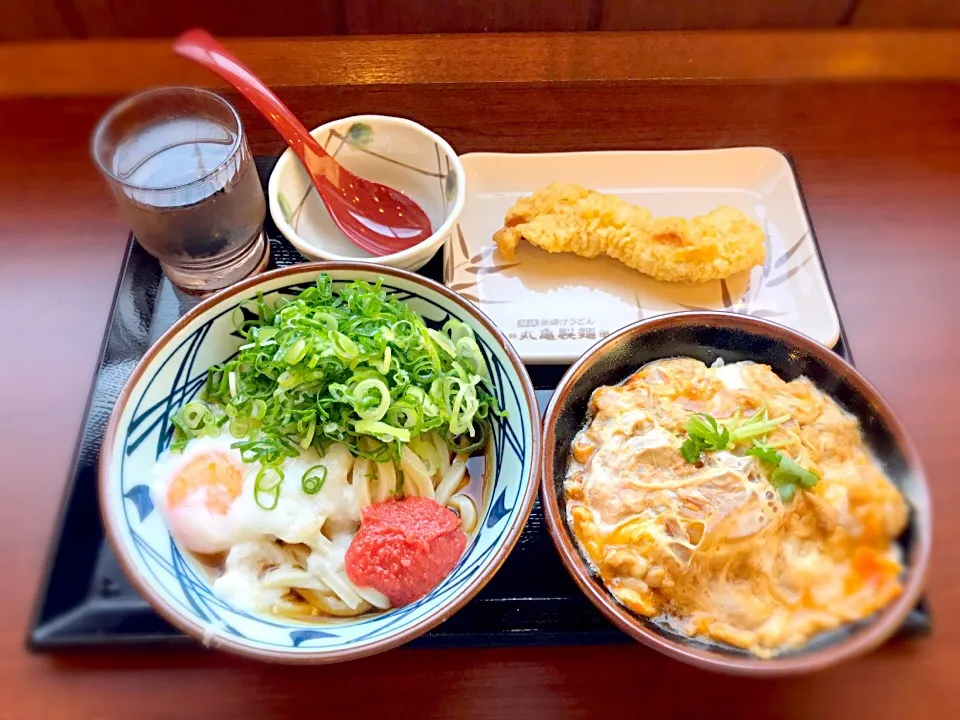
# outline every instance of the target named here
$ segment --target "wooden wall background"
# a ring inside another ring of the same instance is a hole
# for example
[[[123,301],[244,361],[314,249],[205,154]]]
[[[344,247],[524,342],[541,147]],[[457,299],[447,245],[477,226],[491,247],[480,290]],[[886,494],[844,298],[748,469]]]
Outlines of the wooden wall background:
[[[191,26],[201,25],[221,36],[271,37],[411,33],[704,29],[747,28],[902,27],[937,27],[960,26],[960,0],[0,0],[0,40],[17,41],[69,38],[138,37],[171,37]]]

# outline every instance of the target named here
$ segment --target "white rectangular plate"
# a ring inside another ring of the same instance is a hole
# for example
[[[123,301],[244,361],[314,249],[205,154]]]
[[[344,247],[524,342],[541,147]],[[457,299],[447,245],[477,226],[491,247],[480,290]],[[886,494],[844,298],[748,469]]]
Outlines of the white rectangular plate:
[[[478,305],[508,335],[525,363],[571,363],[599,339],[636,320],[668,312],[700,309],[723,310],[766,318],[791,327],[832,348],[839,338],[840,325],[791,166],[784,156],[771,148],[744,148],[692,151],[640,151],[533,154],[471,153],[461,157],[466,174],[466,199],[458,231],[444,249],[444,283]],[[766,265],[721,281],[690,285],[658,282],[608,258],[587,259],[571,254],[551,254],[522,242],[513,261],[502,260],[491,238],[514,201],[554,181],[574,183],[647,207],[656,215],[696,216],[723,204],[739,208],[760,223],[768,233]]]

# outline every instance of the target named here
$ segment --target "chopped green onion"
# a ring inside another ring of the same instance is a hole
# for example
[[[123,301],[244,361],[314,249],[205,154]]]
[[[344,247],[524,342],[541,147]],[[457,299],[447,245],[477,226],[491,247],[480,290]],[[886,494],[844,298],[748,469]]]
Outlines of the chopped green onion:
[[[402,428],[397,428],[382,422],[370,420],[359,420],[354,423],[354,428],[358,434],[371,435],[385,442],[390,442],[395,439],[405,443],[409,442],[411,437],[409,430]]]
[[[315,434],[316,426],[315,418],[311,418],[307,426],[306,432],[299,427],[302,423],[298,423],[298,432],[303,433],[303,436],[299,443],[300,447],[304,449],[309,448],[313,440]]]
[[[439,347],[451,357],[456,357],[457,353],[456,348],[452,340],[446,334],[428,328],[427,332],[430,337],[437,345]]]
[[[385,382],[375,378],[368,378],[358,383],[353,391],[354,408],[362,420],[381,420],[391,405],[390,391]],[[368,393],[372,389],[376,394],[375,407],[368,399]]]
[[[339,331],[335,331],[331,335],[333,349],[335,354],[342,359],[350,361],[357,358],[360,353],[358,346],[351,338]]]
[[[289,364],[293,365],[301,361],[306,353],[307,344],[303,338],[298,338],[295,343],[288,348],[284,356],[284,361]]]
[[[475,335],[471,327],[465,323],[451,318],[443,325],[442,332],[448,334],[454,344],[458,343],[463,338],[475,339]]]
[[[186,426],[192,430],[196,430],[202,425],[204,420],[210,413],[209,408],[203,403],[194,401],[189,403],[184,406],[180,414],[180,418]]]
[[[381,374],[385,374],[389,371],[391,363],[392,355],[391,347],[387,345],[380,363],[374,365]]]
[[[465,336],[460,338],[456,343],[456,355],[465,365],[471,373],[489,381],[489,375],[487,367],[479,348],[474,338]]]
[[[400,401],[390,406],[385,415],[384,419],[388,424],[409,429],[423,426],[420,408],[416,405],[408,402]]]
[[[318,464],[308,469],[304,474],[301,481],[302,489],[304,493],[311,495],[318,493],[322,488],[327,478],[327,467],[321,464]]]
[[[335,290],[331,278],[325,273],[295,297],[259,296],[234,310],[232,318],[241,340],[237,354],[225,363],[210,368],[199,400],[188,403],[169,418],[174,426],[173,448],[183,448],[191,438],[216,434],[227,424],[244,461],[273,467],[309,448],[320,450],[331,442],[344,442],[354,454],[380,462],[399,462],[402,446],[425,433],[434,432],[456,451],[479,449],[489,437],[490,414],[503,416],[488,385],[490,375],[472,328],[451,318],[438,330],[428,328],[419,314],[382,288],[380,283],[350,282]],[[272,505],[280,484],[261,480],[256,489],[261,506]],[[424,450],[423,459],[433,459]]]
[[[489,439],[490,427],[487,421],[483,420],[476,423],[478,430],[477,437],[472,439],[464,436],[445,436],[444,440],[449,449],[458,454],[462,454],[471,455],[484,447]]]
[[[339,326],[337,318],[332,314],[319,311],[313,314],[312,319],[323,324],[328,330],[337,330]]]
[[[200,401],[193,401],[188,403],[171,415],[170,419],[175,429],[175,436],[171,447],[175,450],[182,450],[185,446],[188,439],[201,436],[217,436],[222,425],[231,419],[228,413],[219,408],[211,407]]]
[[[265,417],[267,410],[267,406],[264,400],[258,398],[251,402],[250,411],[250,416],[254,419],[259,420]]]
[[[250,422],[244,419],[238,418],[232,418],[228,423],[229,432],[235,437],[242,437],[250,433],[251,427]]]
[[[279,468],[264,465],[259,471],[255,479],[254,488],[254,494],[255,500],[258,506],[265,510],[273,510],[278,504],[280,492],[280,487],[284,478],[283,472]],[[263,497],[266,497],[268,504],[264,504]]]

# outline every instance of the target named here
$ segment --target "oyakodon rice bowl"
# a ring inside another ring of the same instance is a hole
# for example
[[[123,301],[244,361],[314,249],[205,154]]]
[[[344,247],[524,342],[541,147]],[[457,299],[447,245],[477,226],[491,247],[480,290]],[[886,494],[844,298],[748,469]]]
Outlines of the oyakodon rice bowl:
[[[207,645],[263,659],[293,662],[331,662],[373,654],[416,637],[451,615],[483,586],[507,556],[530,513],[539,470],[539,417],[529,376],[508,343],[481,313],[447,289],[411,273],[349,262],[288,267],[244,282],[210,298],[188,313],[150,349],[123,389],[105,434],[100,469],[101,510],[106,531],[129,578],[163,616]]]
[[[857,372],[829,349],[773,323],[720,313],[684,313],[636,323],[594,347],[563,378],[544,420],[545,458],[542,500],[551,534],[571,574],[597,606],[630,635],[670,655],[703,667],[749,674],[785,674],[820,668],[869,649],[888,637],[914,605],[921,590],[930,544],[930,511],[923,471],[907,436],[884,400]]]

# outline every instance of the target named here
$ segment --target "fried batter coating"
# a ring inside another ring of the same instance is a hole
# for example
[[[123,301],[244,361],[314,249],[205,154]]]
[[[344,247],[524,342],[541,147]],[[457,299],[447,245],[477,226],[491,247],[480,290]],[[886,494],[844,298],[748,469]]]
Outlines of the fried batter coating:
[[[645,208],[632,205],[616,196],[586,189],[576,185],[555,182],[519,200],[507,212],[504,226],[493,235],[500,254],[506,259],[512,259],[521,239],[552,253],[570,252],[588,258],[606,255],[658,280],[690,283],[721,279],[763,263],[765,259],[765,233],[761,227],[739,210],[724,206],[690,220],[677,217],[653,218],[651,212]]]

